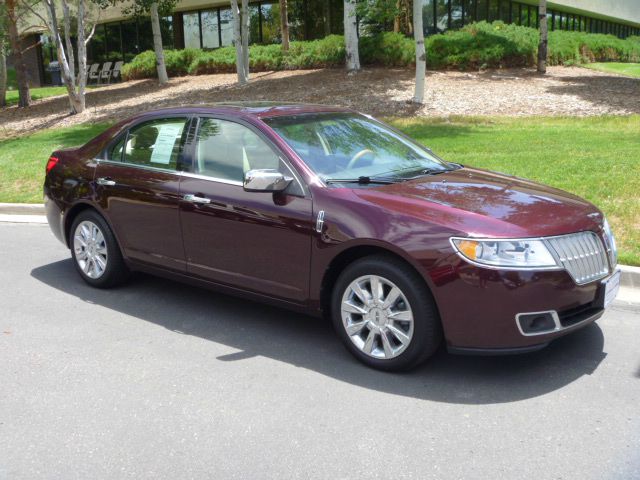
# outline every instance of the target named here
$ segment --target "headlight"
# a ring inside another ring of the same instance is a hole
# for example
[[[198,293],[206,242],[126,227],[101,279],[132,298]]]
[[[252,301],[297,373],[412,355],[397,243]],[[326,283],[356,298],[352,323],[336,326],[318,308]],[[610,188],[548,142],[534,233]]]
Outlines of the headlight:
[[[617,249],[615,239],[612,231],[608,222],[606,218],[604,220],[603,228],[605,236],[605,240],[607,249],[612,267],[615,267],[617,264]]]
[[[536,239],[519,239],[515,240],[485,239],[479,240],[467,238],[452,238],[451,243],[460,255],[471,262],[494,267],[506,268],[547,269],[560,267],[542,240]]]

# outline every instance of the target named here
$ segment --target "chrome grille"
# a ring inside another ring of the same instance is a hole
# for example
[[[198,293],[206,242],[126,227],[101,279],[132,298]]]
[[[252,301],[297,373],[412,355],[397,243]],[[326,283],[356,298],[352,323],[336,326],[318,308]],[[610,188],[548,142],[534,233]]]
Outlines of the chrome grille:
[[[549,246],[556,252],[561,264],[572,277],[577,284],[584,284],[603,277],[609,273],[609,267],[606,250],[601,239],[594,232],[582,232],[573,234],[555,237],[551,237],[546,239]]]

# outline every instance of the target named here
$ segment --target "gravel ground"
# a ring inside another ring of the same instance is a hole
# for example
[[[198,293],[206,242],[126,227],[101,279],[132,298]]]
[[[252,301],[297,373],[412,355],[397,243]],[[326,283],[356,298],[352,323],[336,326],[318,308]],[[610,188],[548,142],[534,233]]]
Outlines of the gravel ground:
[[[281,100],[301,102],[331,103],[349,106],[374,115],[393,116],[502,115],[516,116],[535,115],[573,115],[578,116],[640,113],[640,80],[576,67],[550,67],[546,76],[540,76],[530,69],[492,70],[478,73],[460,72],[428,72],[426,103],[421,109],[409,103],[413,93],[413,71],[409,69],[371,68],[351,77],[342,69],[270,72],[253,74],[251,83],[243,87],[237,86],[235,73],[174,78],[167,87],[159,88],[156,81],[149,80],[133,81],[92,90],[87,95],[87,111],[80,115],[67,116],[68,103],[65,96],[39,100],[29,109],[8,108],[0,112],[1,136],[11,136],[54,126],[62,126],[93,121],[114,121],[144,110],[168,106],[235,100]]]

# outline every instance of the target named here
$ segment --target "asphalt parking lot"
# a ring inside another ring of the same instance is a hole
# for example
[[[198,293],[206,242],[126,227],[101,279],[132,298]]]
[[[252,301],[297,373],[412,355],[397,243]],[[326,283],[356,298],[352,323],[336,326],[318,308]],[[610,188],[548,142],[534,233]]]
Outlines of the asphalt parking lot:
[[[104,479],[212,478],[283,479],[291,478],[542,479],[640,479],[640,306],[619,301],[595,324],[558,341],[542,352],[516,357],[459,357],[440,352],[431,362],[410,374],[385,374],[361,366],[342,348],[327,322],[160,279],[138,274],[126,287],[102,292],[86,286],[75,272],[67,251],[53,236],[46,225],[0,225],[0,479]]]

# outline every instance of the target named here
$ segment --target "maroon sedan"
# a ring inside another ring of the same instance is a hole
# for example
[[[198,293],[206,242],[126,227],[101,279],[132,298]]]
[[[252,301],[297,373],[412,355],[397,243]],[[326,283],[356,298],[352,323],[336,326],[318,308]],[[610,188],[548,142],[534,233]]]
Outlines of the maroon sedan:
[[[310,313],[329,315],[346,347],[364,364],[393,371],[413,367],[432,355],[444,339],[450,352],[484,354],[528,352],[544,347],[553,339],[596,321],[615,296],[619,283],[614,238],[600,210],[579,197],[523,179],[446,162],[426,148],[371,117],[338,107],[257,103],[191,107],[148,112],[119,123],[80,148],[55,151],[49,159],[44,189],[47,217],[54,234],[69,248],[79,275],[92,286],[104,288],[123,282],[132,270],[149,272]]]

